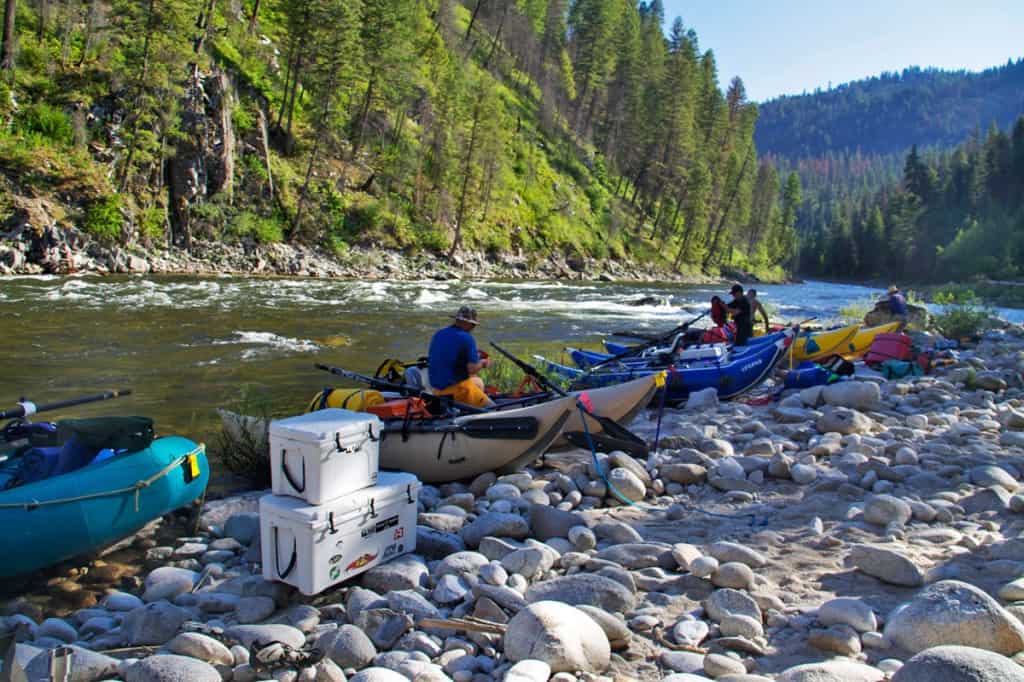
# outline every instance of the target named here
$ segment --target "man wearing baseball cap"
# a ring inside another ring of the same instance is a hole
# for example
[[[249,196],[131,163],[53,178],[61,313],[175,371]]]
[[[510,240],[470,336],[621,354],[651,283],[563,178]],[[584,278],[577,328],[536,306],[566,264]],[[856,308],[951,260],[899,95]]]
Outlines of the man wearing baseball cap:
[[[735,346],[745,346],[753,333],[753,328],[750,303],[744,294],[743,286],[736,284],[729,290],[734,299],[729,303],[727,308],[736,326]]]
[[[491,363],[488,358],[481,358],[474,339],[471,333],[478,323],[476,311],[471,307],[462,305],[454,316],[454,323],[436,332],[431,339],[428,354],[428,365],[429,379],[436,395],[451,396],[455,401],[478,407],[486,407],[494,404],[484,391],[483,381],[476,375]]]

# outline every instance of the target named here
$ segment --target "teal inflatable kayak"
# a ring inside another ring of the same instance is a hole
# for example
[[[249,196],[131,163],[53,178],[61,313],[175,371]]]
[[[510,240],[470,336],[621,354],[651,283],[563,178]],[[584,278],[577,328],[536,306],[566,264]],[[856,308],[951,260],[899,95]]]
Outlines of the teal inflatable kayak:
[[[147,447],[133,452],[121,452],[66,473],[5,489],[13,476],[17,475],[19,462],[17,455],[0,465],[0,555],[0,579],[27,573],[106,547],[132,534],[156,518],[194,502],[203,494],[209,479],[209,467],[203,446],[183,437],[171,436],[152,440]]]

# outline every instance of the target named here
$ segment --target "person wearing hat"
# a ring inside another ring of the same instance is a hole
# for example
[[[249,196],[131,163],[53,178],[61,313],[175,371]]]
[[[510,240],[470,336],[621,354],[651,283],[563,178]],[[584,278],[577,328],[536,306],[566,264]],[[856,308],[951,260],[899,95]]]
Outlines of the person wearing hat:
[[[736,326],[734,345],[739,346],[745,346],[753,333],[753,329],[750,303],[744,293],[743,287],[739,284],[734,284],[730,291],[733,298],[727,308]]]
[[[494,404],[484,391],[484,383],[477,374],[491,363],[487,357],[481,358],[474,338],[471,333],[478,323],[476,311],[472,307],[462,306],[454,316],[454,323],[436,332],[431,339],[428,354],[428,368],[430,385],[434,388],[434,395],[451,396],[455,401],[477,407],[486,407]]]
[[[897,286],[893,285],[888,288],[888,299],[890,315],[901,323],[896,332],[902,331],[906,325],[908,320],[908,311],[905,297],[902,294]]]
[[[770,321],[766,310],[757,297],[757,290],[751,287],[747,292],[746,296],[751,306],[752,325],[753,319],[760,315],[764,322],[765,334],[768,334],[770,330]]]

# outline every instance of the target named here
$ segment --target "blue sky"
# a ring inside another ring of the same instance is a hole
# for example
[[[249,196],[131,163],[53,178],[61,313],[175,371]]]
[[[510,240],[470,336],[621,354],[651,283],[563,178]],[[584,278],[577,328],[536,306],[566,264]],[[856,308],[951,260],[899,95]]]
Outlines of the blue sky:
[[[1024,56],[1024,0],[664,0],[667,25],[680,15],[686,26],[696,28],[703,51],[711,47],[715,54],[723,87],[736,74],[743,79],[749,98],[759,102],[783,94],[795,94],[866,77],[915,65],[976,71]]]

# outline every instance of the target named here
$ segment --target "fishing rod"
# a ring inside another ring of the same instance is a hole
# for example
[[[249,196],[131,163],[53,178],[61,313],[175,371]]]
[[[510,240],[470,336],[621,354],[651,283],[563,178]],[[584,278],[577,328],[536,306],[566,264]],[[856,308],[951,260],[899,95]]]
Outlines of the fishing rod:
[[[6,410],[0,412],[0,419],[19,418],[24,418],[37,413],[61,409],[89,403],[112,399],[132,394],[131,388],[103,392],[98,394],[40,405],[23,398],[17,403],[17,407]]]
[[[317,369],[365,384],[376,390],[397,392],[408,397],[417,397],[435,403],[440,400],[449,403],[458,410],[467,414],[476,414],[489,412],[490,410],[469,405],[451,400],[446,396],[439,396],[409,384],[392,382],[376,377],[372,377],[341,368],[329,366],[321,363],[314,363]]]

